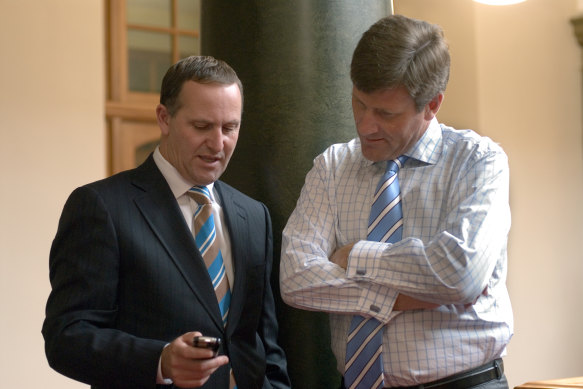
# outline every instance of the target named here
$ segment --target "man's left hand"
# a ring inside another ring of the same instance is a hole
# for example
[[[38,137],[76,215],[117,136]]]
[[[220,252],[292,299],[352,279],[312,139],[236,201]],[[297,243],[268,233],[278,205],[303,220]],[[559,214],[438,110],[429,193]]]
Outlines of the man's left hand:
[[[335,251],[329,259],[332,262],[336,264],[346,270],[348,261],[348,258],[352,248],[354,245],[354,243],[342,247]]]

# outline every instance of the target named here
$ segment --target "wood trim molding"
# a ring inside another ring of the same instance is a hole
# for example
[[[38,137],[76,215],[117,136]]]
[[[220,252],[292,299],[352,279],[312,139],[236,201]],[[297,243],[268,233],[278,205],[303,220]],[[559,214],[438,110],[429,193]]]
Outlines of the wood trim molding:
[[[167,34],[172,37],[172,44],[169,48],[172,54],[172,63],[178,61],[180,55],[178,38],[182,36],[199,38],[199,31],[179,28],[178,24],[179,0],[167,0],[168,4],[171,8],[172,22],[170,28],[161,28],[138,24],[129,24],[127,19],[128,9],[127,0],[104,0],[107,22],[105,26],[105,34],[107,46],[107,86],[105,108],[108,136],[108,168],[110,174],[135,167],[157,142],[160,136],[160,130],[157,123],[156,108],[159,103],[159,93],[152,93],[130,90],[129,69],[128,39],[127,35],[128,29],[157,32]],[[149,72],[154,77],[158,77],[156,69]]]
[[[127,120],[149,121],[156,122],[156,112],[155,114],[156,105],[151,106],[140,104],[131,104],[113,101],[106,101],[106,118],[121,118]]]
[[[571,378],[568,378],[552,380],[532,382],[528,382],[522,385],[514,387],[517,389],[558,389],[579,388],[583,388],[583,377],[575,377]]]

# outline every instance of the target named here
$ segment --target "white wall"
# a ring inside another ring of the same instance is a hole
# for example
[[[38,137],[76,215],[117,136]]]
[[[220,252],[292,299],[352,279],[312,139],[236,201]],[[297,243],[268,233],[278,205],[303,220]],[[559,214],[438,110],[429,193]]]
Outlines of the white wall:
[[[44,315],[44,306],[50,289],[48,279],[48,254],[62,207],[67,196],[76,186],[103,177],[106,170],[106,157],[104,121],[104,64],[103,13],[101,0],[0,0],[0,53],[0,127],[2,143],[0,147],[0,308],[0,365],[1,387],[46,388],[88,388],[51,371],[44,356],[44,343],[40,332]]]
[[[510,387],[529,381],[583,376],[583,255],[581,250],[583,235],[583,172],[581,52],[569,20],[578,13],[578,0],[530,0],[513,6],[497,7],[476,4],[468,0],[395,0],[395,12],[428,20],[443,26],[452,54],[452,75],[442,109],[438,115],[440,121],[462,128],[472,128],[500,143],[508,154],[511,172],[511,205],[513,221],[509,244],[509,268],[508,285],[515,315],[515,335],[510,344],[505,362]]]
[[[517,383],[529,379],[546,379],[571,376],[583,376],[583,255],[581,250],[583,234],[583,172],[581,112],[581,51],[568,20],[576,14],[576,1],[530,0],[505,10],[482,6],[476,7],[475,18],[477,24],[480,103],[480,124],[505,146],[510,158],[511,176],[511,203],[515,225],[510,237],[509,278],[508,283],[516,315],[516,335],[509,348],[508,364],[510,377]]]
[[[583,236],[583,179],[581,85],[581,52],[568,20],[577,14],[579,0],[533,0],[505,8],[491,8],[464,0],[395,0],[395,11],[443,24],[453,55],[452,78],[439,119],[458,127],[471,127],[501,143],[510,157],[513,224],[510,240],[508,282],[515,313],[515,334],[505,358],[510,386],[533,380],[583,375],[583,296],[581,243]],[[46,363],[40,331],[48,289],[48,253],[64,201],[75,186],[106,176],[106,139],[104,127],[104,83],[103,17],[102,0],[0,0],[0,51],[0,129],[3,143],[0,154],[0,302],[0,374],[3,387],[86,388],[52,371]],[[548,180],[541,192],[542,178]],[[547,201],[544,210],[538,206]]]

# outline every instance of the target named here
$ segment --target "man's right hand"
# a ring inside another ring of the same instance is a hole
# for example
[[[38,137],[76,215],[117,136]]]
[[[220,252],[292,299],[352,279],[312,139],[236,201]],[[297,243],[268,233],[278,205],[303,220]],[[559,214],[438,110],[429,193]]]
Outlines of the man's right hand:
[[[161,355],[161,372],[164,378],[172,380],[175,386],[187,388],[198,387],[202,386],[215,371],[221,366],[229,362],[228,356],[222,355],[213,358],[213,351],[208,349],[193,347],[193,341],[194,337],[203,335],[199,332],[189,332],[177,338],[164,348]]]
[[[404,311],[411,310],[428,309],[432,309],[436,308],[440,306],[439,304],[431,303],[416,299],[407,295],[399,294],[395,303],[393,307],[393,311]],[[471,303],[463,305],[467,309],[468,309],[475,304],[480,296],[479,296]],[[488,296],[488,289],[487,285],[480,295]]]

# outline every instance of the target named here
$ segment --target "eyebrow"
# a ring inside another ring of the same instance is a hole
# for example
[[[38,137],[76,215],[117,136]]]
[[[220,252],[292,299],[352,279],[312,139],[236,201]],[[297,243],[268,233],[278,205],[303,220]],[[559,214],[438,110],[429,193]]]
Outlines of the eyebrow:
[[[235,125],[240,126],[241,122],[241,120],[234,120],[232,121],[226,122],[225,125]]]
[[[211,120],[203,119],[192,119],[188,122],[198,124],[214,124],[215,122]],[[226,122],[225,121],[224,125],[240,125],[241,121],[242,120],[234,120]]]
[[[374,111],[380,114],[387,115],[391,115],[395,114],[395,112],[386,110],[387,109],[377,108],[373,108]]]

